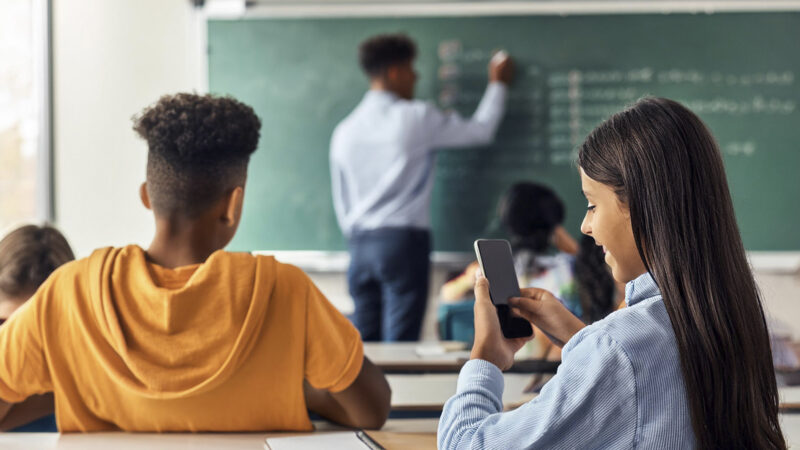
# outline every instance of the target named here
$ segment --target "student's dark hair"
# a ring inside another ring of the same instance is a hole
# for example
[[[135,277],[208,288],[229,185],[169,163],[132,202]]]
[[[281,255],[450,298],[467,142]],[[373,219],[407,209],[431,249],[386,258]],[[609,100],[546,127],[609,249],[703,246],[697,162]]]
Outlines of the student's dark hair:
[[[27,225],[16,229],[5,236],[0,242],[0,292],[9,297],[17,297],[30,294],[38,288],[49,276],[59,266],[75,259],[74,255],[68,243],[62,234],[56,229],[48,225],[41,226],[33,225]]]
[[[614,301],[616,297],[616,284],[604,258],[604,253],[590,236],[584,235],[580,241],[578,253],[576,256],[574,268],[578,294],[583,313],[582,320],[587,323],[592,323],[603,318],[615,310]]]
[[[719,147],[708,129],[696,115],[677,102],[661,98],[643,98],[628,109],[614,115],[594,130],[580,148],[578,162],[588,177],[612,188],[629,209],[633,233],[641,258],[659,287],[675,333],[694,433],[699,448],[785,449],[786,445],[778,420],[778,397],[767,327],[759,293],[748,263],[737,225]]]
[[[148,144],[147,180],[148,192],[154,211],[165,214],[177,214],[192,218],[205,210],[233,188],[244,185],[250,155],[255,151],[258,143],[261,123],[251,107],[232,98],[184,93],[162,97],[153,105],[134,118],[134,129]]]
[[[380,77],[390,66],[403,63],[413,60],[416,56],[416,45],[406,34],[385,34],[374,36],[362,42],[359,47],[359,60],[362,70],[371,78]]]
[[[520,182],[512,185],[507,191],[500,204],[500,215],[501,221],[511,235],[512,246],[515,250],[527,250],[537,253],[545,251],[550,244],[553,230],[564,221],[564,204],[551,188],[535,183],[529,182]]]

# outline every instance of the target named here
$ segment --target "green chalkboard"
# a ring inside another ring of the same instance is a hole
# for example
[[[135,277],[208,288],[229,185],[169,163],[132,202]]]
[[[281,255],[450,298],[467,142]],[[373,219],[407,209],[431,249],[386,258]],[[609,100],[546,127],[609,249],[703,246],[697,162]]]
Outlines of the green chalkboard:
[[[489,147],[439,152],[432,208],[435,250],[469,251],[474,238],[503,235],[495,216],[497,201],[511,182],[533,180],[552,185],[567,202],[567,227],[576,234],[585,209],[574,162],[574,150],[591,128],[612,113],[645,94],[670,97],[685,103],[701,116],[714,132],[723,150],[741,232],[749,250],[800,250],[800,233],[794,232],[800,217],[800,90],[797,78],[800,74],[800,13],[725,13],[706,14],[401,18],[366,18],[209,20],[208,28],[209,91],[233,96],[252,105],[263,121],[261,144],[250,165],[243,223],[230,248],[240,250],[340,250],[346,248],[332,209],[328,156],[330,135],[336,124],[361,100],[367,84],[357,65],[357,43],[376,33],[405,31],[417,41],[419,47],[417,96],[468,115],[474,110],[486,83],[486,64],[493,49],[506,48],[517,60],[517,77],[509,95],[508,109],[495,143]]]

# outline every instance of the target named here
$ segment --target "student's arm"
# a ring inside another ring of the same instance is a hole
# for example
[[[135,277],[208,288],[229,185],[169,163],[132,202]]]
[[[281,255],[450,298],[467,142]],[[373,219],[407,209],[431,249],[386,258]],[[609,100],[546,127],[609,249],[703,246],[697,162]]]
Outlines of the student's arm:
[[[390,407],[390,390],[383,373],[364,356],[363,345],[359,333],[353,326],[323,295],[309,279],[309,291],[307,301],[307,313],[305,355],[305,392],[307,405],[311,410],[335,422],[348,426],[360,428],[380,428],[386,420]]]
[[[488,281],[481,276],[476,282],[475,325],[475,341],[470,360],[462,369],[458,379],[457,392],[445,405],[438,428],[438,447],[443,449],[460,448],[633,448],[638,414],[633,367],[624,350],[609,336],[594,329],[588,329],[576,335],[564,349],[563,360],[555,376],[543,387],[539,396],[515,410],[503,413],[502,397],[504,386],[501,368],[509,368],[521,341],[503,337],[497,316],[488,297]]]
[[[456,394],[446,403],[439,423],[437,439],[440,449],[472,448],[634,448],[637,417],[637,407],[633,368],[625,354],[609,336],[581,333],[581,342],[569,345],[556,375],[546,383],[537,397],[513,411],[503,412],[503,376],[499,368],[487,361],[476,359],[465,364],[459,376]]]
[[[560,251],[573,255],[577,255],[579,248],[579,244],[567,231],[563,226],[559,225],[553,231],[552,239],[555,247]]]
[[[378,429],[383,426],[388,416],[390,409],[391,390],[381,370],[364,356],[361,370],[355,381],[343,391],[334,393],[325,390],[312,387],[308,382],[304,382],[304,391],[308,409],[333,422],[346,426],[356,428]]]
[[[457,277],[445,283],[440,290],[440,296],[443,301],[450,302],[454,302],[463,299],[468,293],[472,291],[476,272],[478,268],[478,262],[473,262],[466,268],[464,272]]]
[[[0,423],[6,418],[8,413],[11,409],[13,405],[12,403],[5,402],[4,400],[0,399]]]
[[[441,149],[482,145],[491,143],[494,139],[495,133],[504,113],[507,94],[507,87],[511,80],[513,73],[513,64],[510,58],[496,60],[492,59],[489,69],[489,83],[475,112],[470,119],[465,119],[456,113],[445,113],[431,104],[425,103],[420,103],[419,118],[421,126],[425,131],[421,134],[427,142],[425,147]]]
[[[41,395],[34,395],[19,403],[9,404],[0,400],[0,431],[8,431],[29,423],[54,413],[54,401],[52,392]],[[3,415],[4,406],[8,406],[5,415]]]

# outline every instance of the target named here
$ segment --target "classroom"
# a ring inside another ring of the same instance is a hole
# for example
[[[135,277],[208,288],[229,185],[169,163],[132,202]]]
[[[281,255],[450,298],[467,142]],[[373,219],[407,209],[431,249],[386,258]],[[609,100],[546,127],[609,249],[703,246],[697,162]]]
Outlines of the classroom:
[[[0,449],[573,448],[800,448],[800,235],[797,231],[800,157],[800,0],[76,0],[2,0],[0,15]]]

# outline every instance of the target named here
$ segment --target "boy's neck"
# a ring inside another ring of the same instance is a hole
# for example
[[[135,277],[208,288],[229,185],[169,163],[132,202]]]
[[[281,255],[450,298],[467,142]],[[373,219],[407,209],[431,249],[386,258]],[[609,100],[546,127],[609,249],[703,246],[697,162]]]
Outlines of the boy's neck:
[[[213,253],[221,248],[210,230],[201,223],[187,221],[156,220],[156,233],[154,238],[146,252],[148,260],[163,267],[172,268],[202,263]]]

